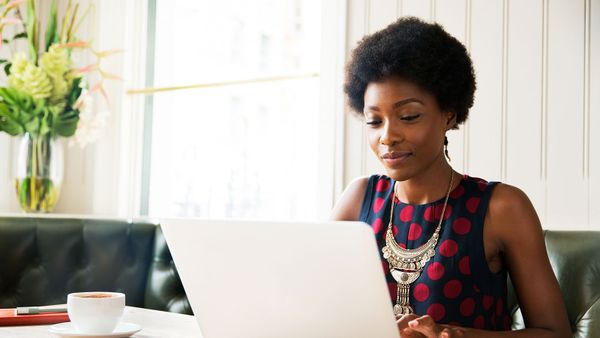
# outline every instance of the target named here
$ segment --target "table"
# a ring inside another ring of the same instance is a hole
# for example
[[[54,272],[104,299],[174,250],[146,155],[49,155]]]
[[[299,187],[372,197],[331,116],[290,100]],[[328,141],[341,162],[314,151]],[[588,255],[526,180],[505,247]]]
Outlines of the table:
[[[194,316],[127,306],[125,309],[122,321],[139,324],[143,329],[139,332],[131,336],[135,338],[203,338]],[[0,327],[0,337],[5,338],[55,338],[59,337],[47,331],[50,325],[33,325],[31,326],[22,326]]]

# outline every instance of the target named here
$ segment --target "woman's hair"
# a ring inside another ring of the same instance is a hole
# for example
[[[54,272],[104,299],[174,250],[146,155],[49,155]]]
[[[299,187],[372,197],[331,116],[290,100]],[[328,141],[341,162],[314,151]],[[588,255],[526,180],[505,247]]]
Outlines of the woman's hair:
[[[464,46],[456,39],[450,35],[438,24],[430,24],[412,16],[399,19],[384,29],[363,38],[353,52],[346,69],[344,89],[351,109],[362,116],[364,105],[364,96],[367,85],[371,82],[381,81],[386,78],[395,76],[413,83],[432,94],[436,99],[441,110],[456,113],[456,127],[467,119],[469,108],[472,107],[476,85],[474,72],[471,60]]]

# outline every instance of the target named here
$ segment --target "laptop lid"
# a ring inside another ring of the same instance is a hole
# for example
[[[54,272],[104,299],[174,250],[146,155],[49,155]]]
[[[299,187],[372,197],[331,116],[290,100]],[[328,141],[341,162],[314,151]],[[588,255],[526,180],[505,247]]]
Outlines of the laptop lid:
[[[324,337],[395,337],[399,337],[387,286],[372,229],[363,222],[291,222],[183,219],[163,219],[161,226],[172,256],[204,338],[249,337],[289,337],[293,338]]]

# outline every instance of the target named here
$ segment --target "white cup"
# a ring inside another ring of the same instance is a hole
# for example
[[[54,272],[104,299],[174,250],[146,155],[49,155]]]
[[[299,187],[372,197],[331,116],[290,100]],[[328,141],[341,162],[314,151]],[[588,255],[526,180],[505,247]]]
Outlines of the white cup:
[[[115,329],[121,318],[125,307],[125,294],[112,292],[81,292],[69,294],[67,298],[67,309],[69,317],[71,321],[80,333],[89,334],[105,334],[112,333]]]

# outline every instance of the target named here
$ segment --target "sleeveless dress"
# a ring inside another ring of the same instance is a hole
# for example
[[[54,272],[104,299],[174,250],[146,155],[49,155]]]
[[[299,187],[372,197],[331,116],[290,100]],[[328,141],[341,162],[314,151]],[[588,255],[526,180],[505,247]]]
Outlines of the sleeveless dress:
[[[439,238],[434,255],[425,266],[420,276],[411,286],[410,303],[417,315],[429,315],[438,323],[490,330],[511,330],[511,321],[507,308],[507,273],[505,269],[497,273],[490,271],[485,256],[483,238],[483,225],[491,193],[497,182],[489,182],[464,175],[459,184],[450,193]],[[391,275],[388,262],[384,259],[381,250],[385,245],[385,235],[388,225],[393,193],[393,179],[383,175],[373,175],[369,179],[359,219],[371,225],[375,235],[392,302],[396,301],[397,284]],[[439,221],[444,203],[444,198],[434,202],[420,205],[405,204],[394,198],[393,233],[398,244],[403,247],[413,249],[425,243],[432,235]]]

